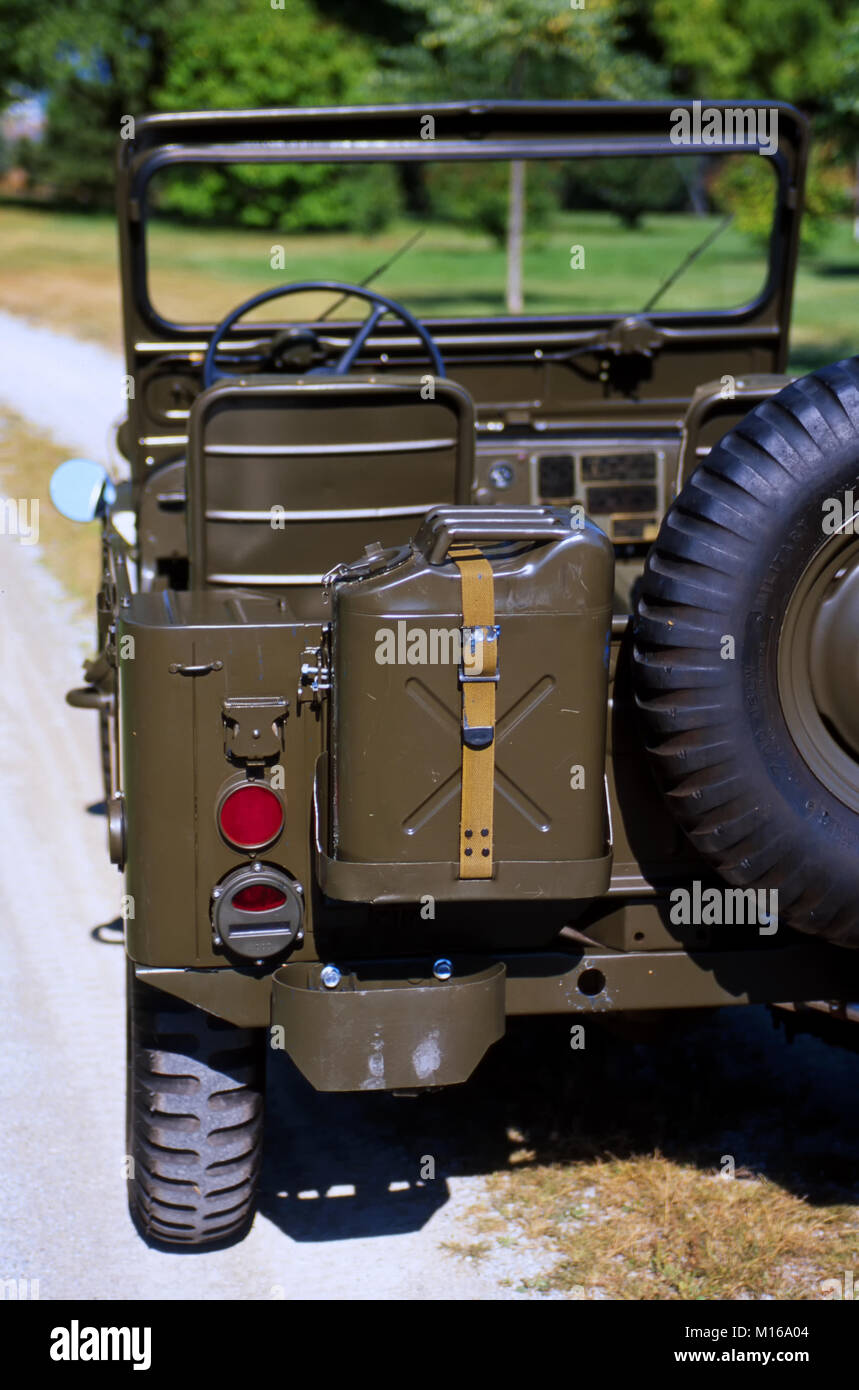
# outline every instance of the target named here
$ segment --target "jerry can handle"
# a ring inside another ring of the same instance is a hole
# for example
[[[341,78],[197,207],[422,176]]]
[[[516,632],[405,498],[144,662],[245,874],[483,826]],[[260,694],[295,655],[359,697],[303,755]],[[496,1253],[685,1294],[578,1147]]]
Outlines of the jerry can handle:
[[[470,541],[478,545],[489,541],[547,541],[565,536],[571,531],[568,512],[545,506],[485,507],[437,507],[427,513],[414,539],[415,546],[425,557],[429,564],[440,565],[446,562],[452,544]]]

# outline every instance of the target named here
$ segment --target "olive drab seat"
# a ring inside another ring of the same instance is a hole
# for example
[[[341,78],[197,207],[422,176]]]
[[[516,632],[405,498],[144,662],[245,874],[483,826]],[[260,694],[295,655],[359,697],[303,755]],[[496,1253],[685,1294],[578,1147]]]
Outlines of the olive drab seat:
[[[221,381],[199,395],[190,414],[186,486],[190,587],[227,586],[283,588],[294,597],[316,591],[323,577],[338,564],[356,559],[367,545],[378,541],[384,548],[405,544],[433,505],[468,503],[472,482],[474,450],[474,409],[467,391],[449,380],[428,377],[261,378]]]

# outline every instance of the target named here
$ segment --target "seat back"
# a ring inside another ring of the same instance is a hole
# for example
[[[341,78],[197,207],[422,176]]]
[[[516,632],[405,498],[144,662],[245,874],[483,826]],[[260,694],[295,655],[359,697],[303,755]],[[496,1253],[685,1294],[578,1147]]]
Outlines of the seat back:
[[[685,417],[674,492],[675,497],[711,449],[730,430],[736,427],[749,411],[790,384],[791,377],[779,374],[748,374],[732,381],[730,392],[725,391],[725,378],[700,385],[694,393]]]
[[[431,506],[445,503],[464,504],[470,500],[474,454],[474,410],[468,393],[450,380],[433,378],[264,378],[221,381],[198,396],[190,415],[186,490],[191,588],[231,585],[299,590],[314,586],[338,563],[356,560],[368,543],[378,541],[385,547],[405,544]]]

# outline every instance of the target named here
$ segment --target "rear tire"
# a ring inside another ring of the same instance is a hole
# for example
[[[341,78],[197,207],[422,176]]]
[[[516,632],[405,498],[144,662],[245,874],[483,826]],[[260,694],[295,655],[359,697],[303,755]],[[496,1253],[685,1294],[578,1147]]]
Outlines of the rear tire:
[[[127,1117],[127,1152],[131,1161],[128,1188],[130,1212],[139,1232],[148,1243],[164,1247],[208,1248],[236,1243],[246,1235],[253,1221],[262,1150],[265,1052],[265,1030],[239,1028],[138,980],[129,962],[127,1002],[128,1062]]]

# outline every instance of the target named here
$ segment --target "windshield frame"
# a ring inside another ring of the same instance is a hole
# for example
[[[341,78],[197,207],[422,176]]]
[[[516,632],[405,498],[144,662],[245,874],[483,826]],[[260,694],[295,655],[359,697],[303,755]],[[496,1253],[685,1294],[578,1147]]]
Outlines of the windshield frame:
[[[776,233],[779,207],[785,197],[789,173],[786,161],[777,154],[768,158],[772,175],[772,213],[767,245],[759,257],[762,273],[760,289],[752,298],[732,305],[686,309],[647,310],[632,304],[603,310],[530,313],[458,314],[419,314],[420,319],[431,328],[488,321],[516,328],[527,321],[559,326],[572,320],[596,324],[642,314],[653,321],[660,313],[665,320],[699,319],[703,316],[742,317],[753,314],[772,297],[773,279],[778,275]],[[288,167],[297,163],[326,164],[333,169],[346,163],[377,165],[400,163],[445,164],[475,163],[510,164],[510,154],[487,153],[485,147],[477,154],[470,150],[467,162],[458,154],[427,149],[427,142],[421,142],[420,157],[405,152],[394,158],[388,155],[373,157],[362,150],[360,158],[345,158],[331,154],[324,161],[317,153],[308,158],[276,158],[205,157],[203,152],[191,159],[173,153],[149,169],[142,192],[144,212],[145,308],[163,330],[191,329],[195,331],[211,331],[212,325],[202,320],[182,320],[162,313],[155,303],[147,229],[159,220],[146,198],[153,180],[164,168],[199,167],[221,168],[227,165]],[[605,158],[651,158],[696,159],[705,156],[760,157],[755,147],[734,145],[726,150],[692,147],[651,150],[612,148]],[[320,320],[303,318],[269,320],[255,319],[252,325],[258,330],[284,326],[314,326]],[[554,152],[528,156],[526,166],[570,156]],[[299,279],[332,279],[327,270],[317,274],[303,273]],[[642,296],[648,297],[661,287],[658,282],[642,286]],[[329,321],[329,326],[355,324],[353,319],[343,317]],[[572,158],[579,163],[594,157],[577,153]],[[664,276],[677,270],[676,265],[665,263]],[[376,285],[376,275],[366,282],[384,290],[384,284]],[[404,296],[400,296],[405,307],[416,313]],[[236,306],[225,302],[224,315]],[[217,230],[238,231],[237,227],[224,227]],[[201,232],[211,225],[200,223]],[[312,239],[312,231],[301,234]]]
[[[210,334],[214,323],[180,324],[162,316],[150,301],[147,259],[147,186],[158,170],[180,164],[249,164],[418,162],[603,158],[656,155],[754,154],[773,162],[776,198],[764,286],[754,299],[737,307],[699,310],[655,310],[646,317],[664,327],[770,325],[786,332],[798,240],[799,211],[807,151],[807,123],[798,111],[782,103],[747,102],[741,109],[779,112],[779,149],[770,154],[758,140],[679,146],[669,138],[672,115],[693,103],[465,103],[248,112],[220,112],[146,117],[137,122],[134,140],[120,142],[119,200],[124,293],[133,303],[138,326],[157,336],[184,339]],[[467,351],[473,336],[485,345],[487,334],[512,346],[549,340],[561,343],[625,316],[616,311],[580,313],[421,316],[438,336]],[[436,138],[423,140],[414,134],[430,113],[436,124]],[[707,109],[736,110],[741,103],[711,102]],[[256,333],[280,324],[255,322],[247,327]],[[392,330],[379,325],[380,342]]]

